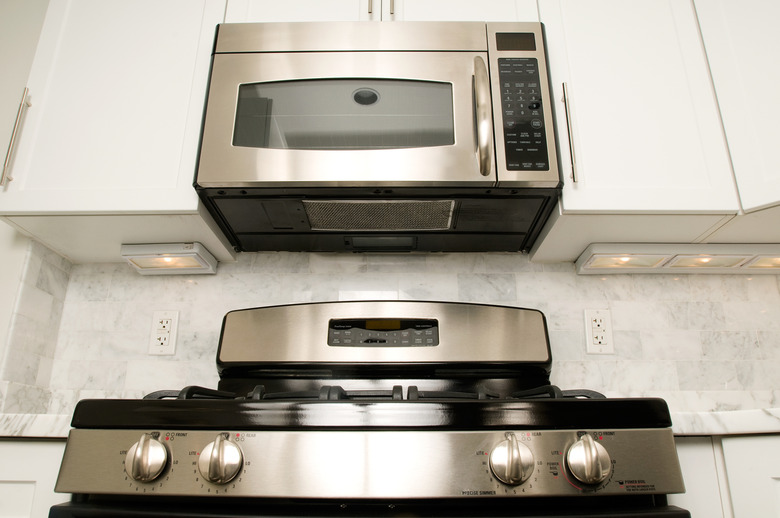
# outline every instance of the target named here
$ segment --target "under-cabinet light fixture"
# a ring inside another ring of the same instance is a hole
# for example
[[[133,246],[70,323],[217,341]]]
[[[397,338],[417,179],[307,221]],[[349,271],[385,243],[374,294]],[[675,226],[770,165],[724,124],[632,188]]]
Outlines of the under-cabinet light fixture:
[[[121,246],[121,255],[140,275],[204,274],[215,274],[218,261],[208,250],[199,243],[165,243],[163,244],[134,244]]]
[[[780,245],[770,244],[664,244],[606,243],[589,245],[575,263],[577,274],[603,274],[648,273],[669,274],[688,273],[771,274],[780,275]]]

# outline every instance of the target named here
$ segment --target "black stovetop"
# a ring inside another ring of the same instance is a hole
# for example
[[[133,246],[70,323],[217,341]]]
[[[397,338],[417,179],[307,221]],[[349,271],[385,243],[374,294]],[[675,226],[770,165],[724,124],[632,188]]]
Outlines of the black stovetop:
[[[660,428],[672,426],[667,404],[659,398],[606,398],[590,391],[562,391],[550,385],[533,394],[520,393],[503,397],[492,397],[486,394],[426,392],[413,387],[396,386],[386,391],[350,391],[337,386],[323,386],[319,391],[285,395],[265,393],[261,385],[246,395],[191,387],[178,391],[160,391],[138,400],[81,400],[75,410],[71,426],[78,428],[122,428],[137,429],[150,428],[259,430],[366,429],[381,430],[418,429],[470,430],[520,427],[529,429],[644,428]]]

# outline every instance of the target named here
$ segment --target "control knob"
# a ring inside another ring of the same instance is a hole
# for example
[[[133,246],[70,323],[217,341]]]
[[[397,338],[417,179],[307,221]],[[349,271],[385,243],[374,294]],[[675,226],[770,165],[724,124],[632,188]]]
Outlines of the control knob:
[[[219,434],[213,442],[209,443],[202,451],[198,461],[198,468],[202,476],[210,482],[217,484],[226,484],[238,474],[243,464],[243,456],[240,448],[234,443],[227,440],[224,434]]]
[[[505,435],[506,439],[500,443],[491,451],[489,460],[491,470],[496,477],[502,482],[509,485],[519,485],[529,478],[533,471],[534,465],[534,458],[532,452],[526,445],[519,442],[514,433],[508,431]]]
[[[577,480],[586,484],[598,484],[602,482],[609,476],[611,469],[611,460],[608,452],[602,445],[596,442],[590,434],[584,434],[575,444],[571,446],[567,454],[567,463],[571,472]]]
[[[168,454],[165,446],[150,434],[143,434],[137,443],[131,446],[127,453],[125,463],[125,472],[133,479],[140,482],[149,482],[157,478],[163,470],[167,462]]]

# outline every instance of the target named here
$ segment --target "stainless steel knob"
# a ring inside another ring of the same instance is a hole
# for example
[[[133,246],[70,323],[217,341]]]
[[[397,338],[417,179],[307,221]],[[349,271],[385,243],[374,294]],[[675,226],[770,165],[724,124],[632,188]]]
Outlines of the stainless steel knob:
[[[577,480],[586,484],[597,484],[602,482],[609,476],[611,469],[611,460],[608,452],[602,445],[596,442],[590,434],[584,434],[575,444],[571,446],[567,454],[567,463],[571,472]]]
[[[214,441],[208,444],[202,451],[198,461],[198,468],[202,476],[207,480],[216,484],[226,484],[238,474],[243,464],[243,456],[240,448],[235,443],[228,441],[224,435],[220,433]]]
[[[132,479],[142,482],[149,482],[157,478],[162,472],[167,462],[168,454],[166,447],[159,441],[149,434],[143,434],[137,443],[134,444],[128,451],[125,461],[125,471]]]
[[[491,472],[502,482],[509,485],[519,485],[529,478],[533,471],[534,467],[534,458],[532,452],[526,445],[519,442],[514,433],[508,431],[505,435],[506,439],[493,448],[489,457]]]

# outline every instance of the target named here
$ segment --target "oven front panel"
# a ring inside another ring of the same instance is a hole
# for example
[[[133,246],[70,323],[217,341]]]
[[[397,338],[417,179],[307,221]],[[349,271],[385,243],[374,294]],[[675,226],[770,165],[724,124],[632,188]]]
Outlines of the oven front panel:
[[[581,430],[523,430],[458,432],[386,431],[321,431],[311,432],[242,430],[217,432],[171,430],[100,430],[78,429],[71,431],[56,488],[57,492],[124,495],[145,495],[327,499],[451,499],[670,494],[685,491],[671,429]],[[602,454],[603,482],[584,484],[575,477],[576,455],[570,453],[575,445],[586,442]],[[165,458],[158,462],[159,474],[139,466],[145,462],[153,465],[160,452]],[[151,475],[149,482],[135,481],[129,473]],[[521,458],[520,468],[505,467]],[[506,484],[498,478],[517,477]],[[141,441],[148,448],[141,452]],[[588,434],[594,441],[583,439]]]

